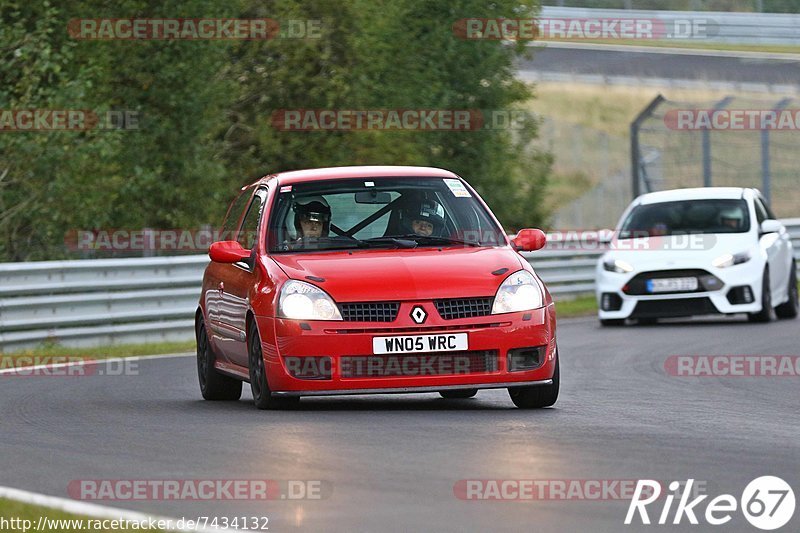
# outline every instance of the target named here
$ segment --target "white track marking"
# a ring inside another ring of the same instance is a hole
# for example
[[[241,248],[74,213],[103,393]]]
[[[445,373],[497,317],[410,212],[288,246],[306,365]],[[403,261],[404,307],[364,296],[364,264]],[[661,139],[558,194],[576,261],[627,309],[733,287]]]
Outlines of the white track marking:
[[[184,357],[194,357],[195,353],[175,353],[168,354],[145,356],[136,356],[113,358],[90,359],[71,361],[63,363],[46,364],[42,365],[26,366],[6,368],[0,369],[0,375],[7,374],[16,374],[23,370],[26,374],[32,371],[47,369],[55,369],[76,366],[95,365],[104,364],[110,362],[141,361],[160,359]],[[64,358],[73,356],[41,356],[42,359],[51,358]],[[23,355],[22,357],[26,357],[35,358],[35,355]],[[2,357],[11,357],[13,362],[14,355],[1,356]]]

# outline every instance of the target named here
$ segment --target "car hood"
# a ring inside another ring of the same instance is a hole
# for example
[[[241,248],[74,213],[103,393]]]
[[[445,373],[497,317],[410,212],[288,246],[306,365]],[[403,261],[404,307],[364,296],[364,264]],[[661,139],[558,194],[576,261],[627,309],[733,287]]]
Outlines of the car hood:
[[[375,250],[345,251],[273,255],[272,258],[290,278],[310,282],[322,288],[337,301],[346,302],[390,300],[414,300],[461,297],[494,296],[501,282],[510,274],[521,269],[523,259],[509,247],[495,248],[442,248]],[[506,272],[494,274],[504,268]]]
[[[711,234],[680,236],[652,237],[639,239],[629,239],[612,242],[613,249],[605,253],[602,260],[621,259],[633,266],[636,272],[655,270],[691,268],[709,269],[713,260],[727,253],[733,254],[753,249],[756,244],[755,237],[750,233],[739,233],[737,234]]]

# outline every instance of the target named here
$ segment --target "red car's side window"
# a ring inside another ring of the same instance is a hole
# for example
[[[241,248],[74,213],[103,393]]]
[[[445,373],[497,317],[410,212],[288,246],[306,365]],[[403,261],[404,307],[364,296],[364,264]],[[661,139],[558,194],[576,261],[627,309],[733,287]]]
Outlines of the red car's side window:
[[[237,240],[236,232],[239,228],[242,217],[251,197],[253,190],[249,187],[239,193],[239,194],[231,204],[226,215],[222,228],[222,240]]]

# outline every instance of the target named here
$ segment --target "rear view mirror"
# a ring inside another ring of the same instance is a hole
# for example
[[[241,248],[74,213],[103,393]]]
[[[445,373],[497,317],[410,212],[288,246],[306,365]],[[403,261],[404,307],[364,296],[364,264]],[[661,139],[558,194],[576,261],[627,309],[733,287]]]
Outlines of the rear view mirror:
[[[511,240],[518,251],[535,251],[544,247],[547,239],[545,233],[539,229],[522,229]]]
[[[768,219],[761,222],[760,230],[762,234],[775,233],[780,233],[782,228],[782,224],[780,221],[772,219]]]
[[[369,190],[367,191],[362,191],[355,193],[355,202],[359,204],[389,204],[391,201],[391,195],[387,192],[381,192],[374,190]]]
[[[220,241],[214,243],[210,246],[209,253],[210,258],[213,262],[226,263],[236,263],[248,259],[252,255],[250,251],[243,248],[239,242],[235,241]]]

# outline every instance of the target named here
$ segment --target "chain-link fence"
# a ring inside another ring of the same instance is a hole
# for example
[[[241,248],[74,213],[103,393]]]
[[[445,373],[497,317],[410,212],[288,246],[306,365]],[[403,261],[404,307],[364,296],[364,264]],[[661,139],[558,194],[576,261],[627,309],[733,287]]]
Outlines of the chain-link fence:
[[[785,217],[797,215],[800,204],[798,177],[800,170],[800,153],[797,148],[800,141],[800,100],[788,98],[757,99],[753,98],[729,97],[707,102],[678,102],[659,97],[637,118],[632,127],[632,141],[633,191],[641,193],[683,187],[720,186],[757,187],[764,193],[778,216]]]
[[[550,185],[550,199],[557,207],[551,212],[549,228],[561,230],[609,228],[614,226],[622,212],[631,200],[629,139],[585,126],[545,118],[540,128],[539,143],[554,155],[554,178]]]

